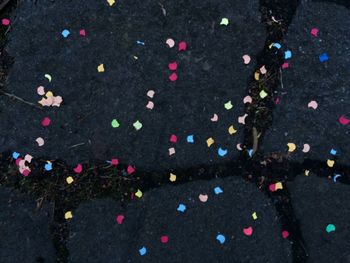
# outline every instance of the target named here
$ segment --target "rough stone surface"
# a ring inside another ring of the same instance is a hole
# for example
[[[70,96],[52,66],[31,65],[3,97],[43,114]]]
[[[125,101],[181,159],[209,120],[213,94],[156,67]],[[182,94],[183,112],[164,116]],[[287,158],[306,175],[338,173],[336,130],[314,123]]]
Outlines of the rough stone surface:
[[[106,1],[61,2],[41,1],[23,1],[19,4],[9,35],[9,42],[6,48],[15,61],[9,74],[6,90],[36,104],[41,98],[35,90],[41,85],[64,99],[61,107],[47,107],[42,111],[3,97],[0,102],[2,128],[0,132],[0,149],[8,149],[39,156],[62,159],[71,164],[90,159],[109,160],[114,157],[120,158],[120,162],[134,164],[137,168],[157,170],[220,162],[239,155],[235,144],[242,142],[243,126],[238,123],[238,117],[244,114],[243,99],[249,78],[253,73],[256,55],[264,45],[265,30],[259,19],[258,1],[222,1],[206,0],[199,3],[186,0],[163,3],[163,9],[157,1],[119,1],[111,8]],[[178,80],[174,83],[170,82],[168,64],[174,61],[178,63]],[[176,46],[170,50],[165,43],[168,37],[176,40]],[[40,123],[44,117],[51,117],[50,127],[43,128]],[[187,50],[179,53],[177,44],[181,41],[187,42]],[[244,66],[242,57],[246,53],[252,57],[252,63]],[[230,150],[224,158],[218,156],[218,147]],[[38,136],[44,138],[46,144],[39,148],[35,140]],[[132,125],[138,120],[143,124],[143,128],[137,132]],[[228,128],[231,124],[239,131],[234,135],[228,135]],[[216,143],[209,149],[206,144],[208,137],[213,137]],[[115,117],[121,126],[113,130],[110,123]],[[231,100],[234,108],[228,111],[224,108],[224,104]],[[194,134],[195,144],[187,143],[186,136]],[[178,141],[175,145],[168,140],[172,134],[177,135]],[[219,25],[223,17],[229,18],[229,26]],[[155,105],[153,111],[145,108],[150,99]],[[156,92],[153,99],[148,98],[146,92],[151,89]],[[215,123],[210,121],[214,113],[219,114],[219,121]],[[97,66],[104,63],[105,72],[97,73]],[[60,34],[66,28],[70,34],[66,39]],[[176,153],[170,157],[167,150],[175,147]],[[86,37],[79,36],[80,29],[85,29]],[[45,73],[52,76],[51,83],[45,77]],[[140,40],[144,45],[136,43]]]
[[[19,193],[2,187],[0,190],[0,204],[1,208],[0,219],[0,262],[40,262],[40,260],[46,260],[43,262],[55,262],[55,251],[53,246],[49,227],[51,219],[51,210],[47,206],[36,212],[36,204],[33,199],[30,199],[29,197]]]
[[[74,213],[74,217],[70,223],[71,235],[68,245],[70,252],[70,262],[205,262],[233,262],[292,262],[291,253],[291,244],[281,236],[281,229],[275,209],[268,199],[253,185],[238,178],[233,177],[208,181],[199,181],[178,186],[168,186],[145,193],[141,199],[132,201],[123,208],[116,202],[110,199],[98,200],[83,204]],[[243,228],[253,226],[253,235],[249,237],[243,234]],[[226,242],[221,245],[215,238],[220,233],[226,237]],[[122,225],[118,225],[115,218],[119,214],[123,214],[125,219]],[[168,244],[161,244],[160,239],[161,235],[166,235],[170,238]],[[182,213],[177,211],[177,207],[181,203],[186,205],[186,211]],[[199,200],[199,194],[208,194],[208,200],[204,203]],[[138,250],[144,246],[147,248],[147,254],[141,257]],[[213,194],[216,186],[222,187],[223,193],[218,195]],[[254,221],[251,214],[255,211],[258,219]]]
[[[349,238],[350,228],[349,224],[350,210],[350,206],[348,201],[350,194],[350,187],[339,183],[335,183],[331,180],[324,178],[319,178],[314,174],[308,177],[302,175],[298,176],[295,181],[288,184],[291,195],[292,202],[296,216],[300,221],[301,230],[306,243],[309,256],[309,263],[328,262],[341,262],[346,263],[350,262],[350,245]],[[336,228],[335,232],[327,233],[326,228],[328,224],[333,224]]]
[[[349,10],[343,6],[329,3],[305,2],[299,8],[289,29],[284,46],[285,50],[292,50],[293,56],[289,63],[289,68],[282,71],[283,88],[279,88],[276,97],[280,98],[280,103],[275,107],[273,125],[267,132],[263,144],[264,152],[281,151],[287,151],[287,143],[291,142],[297,144],[297,150],[291,154],[291,160],[302,161],[305,157],[319,160],[336,159],[340,162],[346,164],[350,162],[350,149],[348,145],[350,130],[350,124],[345,126],[339,123],[338,118],[343,115],[349,119],[350,115],[349,101],[350,97],[349,52],[350,41],[348,31],[350,27]],[[326,52],[329,57],[329,61],[321,63],[318,56]],[[316,110],[308,108],[308,102],[315,100],[319,104]],[[309,144],[311,148],[310,153],[302,153],[303,144]],[[318,28],[318,37],[311,36],[311,28]],[[336,157],[332,156],[330,152],[332,148],[338,151]]]

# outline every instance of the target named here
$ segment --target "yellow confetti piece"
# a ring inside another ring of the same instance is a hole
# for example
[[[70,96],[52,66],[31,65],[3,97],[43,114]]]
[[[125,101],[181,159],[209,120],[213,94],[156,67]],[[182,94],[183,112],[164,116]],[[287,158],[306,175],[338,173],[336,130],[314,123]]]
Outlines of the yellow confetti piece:
[[[50,91],[49,90],[46,94],[46,97],[50,98],[48,97],[53,97],[54,96],[52,92]]]
[[[255,220],[258,218],[256,212],[255,212],[252,214],[252,218]]]
[[[291,152],[295,151],[296,147],[297,146],[293,143],[289,143],[287,144],[288,148],[288,151]]]
[[[305,170],[305,176],[309,176],[310,171],[309,170]]]
[[[64,216],[66,220],[71,219],[73,216],[71,211],[67,211]]]
[[[207,139],[206,142],[208,147],[209,147],[214,143],[214,139],[211,137]]]
[[[175,182],[177,177],[175,174],[170,173],[170,175],[169,179],[171,182]]]
[[[256,81],[257,79],[257,82],[260,78],[260,73],[259,72],[255,72],[254,77]]]
[[[45,78],[47,78],[50,83],[52,80],[52,78],[50,74],[45,74],[45,76],[44,74]]]
[[[330,167],[333,167],[335,163],[335,161],[333,160],[328,159],[327,161],[327,165]]]
[[[66,182],[69,184],[73,183],[74,179],[70,176],[66,178]]]
[[[100,72],[100,73],[105,71],[104,64],[100,64],[97,68],[97,71]]]
[[[269,49],[271,49],[274,43],[272,43],[269,45]]]
[[[220,25],[225,25],[226,27],[229,23],[229,20],[226,18],[222,18],[221,23],[220,21]]]
[[[228,102],[224,104],[225,109],[228,110],[232,109],[233,107],[232,103],[233,102],[229,101]]]
[[[279,189],[283,189],[283,186],[281,182],[277,182],[275,185],[275,189],[278,190]]]
[[[143,194],[141,190],[138,189],[136,193],[135,192],[135,196],[138,196],[136,197],[141,198]]]
[[[237,131],[233,126],[232,124],[228,129],[229,134],[231,135],[236,133]]]
[[[138,58],[137,56],[133,56],[136,61]]]
[[[111,6],[113,6],[115,4],[115,0],[107,0],[108,4]]]
[[[266,90],[261,90],[259,94],[262,99],[263,99],[269,95],[264,91]]]

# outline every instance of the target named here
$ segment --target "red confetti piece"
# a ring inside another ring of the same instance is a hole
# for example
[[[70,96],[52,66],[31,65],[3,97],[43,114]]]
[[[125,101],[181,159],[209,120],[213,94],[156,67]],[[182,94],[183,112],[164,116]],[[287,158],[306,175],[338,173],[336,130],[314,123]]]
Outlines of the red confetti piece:
[[[176,73],[172,73],[169,77],[170,81],[174,81],[173,82],[177,80],[178,78],[177,74]]]
[[[162,244],[167,243],[168,243],[169,239],[169,237],[167,236],[161,236],[160,239],[161,243],[164,243]]]
[[[129,175],[135,172],[135,168],[130,165],[127,167],[127,172]]]
[[[74,169],[73,168],[74,172],[78,174],[82,172],[82,168],[83,168],[81,164],[78,164]]]
[[[25,176],[25,177],[29,175],[30,173],[30,171],[26,169],[21,173]]]
[[[175,143],[177,142],[177,136],[173,134],[173,135],[170,136],[170,142]]]
[[[85,36],[86,34],[86,33],[85,29],[81,29],[79,32],[80,36]]]
[[[2,25],[7,26],[10,24],[10,20],[5,18],[3,19],[2,20]]]
[[[168,66],[169,70],[173,70],[173,71],[177,69],[177,62],[172,62],[174,63],[169,63]]]
[[[16,161],[16,165],[19,166],[19,165],[22,160],[22,158],[17,158]]]
[[[50,125],[51,121],[50,118],[46,117],[42,120],[42,123],[41,121],[42,126],[46,127]]]
[[[289,63],[287,62],[286,62],[282,64],[282,69],[285,69],[289,67]]]
[[[117,159],[112,159],[111,161],[111,165],[115,165],[115,166],[119,164],[119,160]]]
[[[288,238],[289,234],[289,232],[285,230],[283,231],[282,232],[282,236],[284,239]]]
[[[179,43],[179,45],[178,50],[181,51],[185,51],[187,49],[187,45],[186,42],[183,41]]]
[[[339,122],[343,125],[348,125],[350,123],[350,119],[348,119],[342,115],[339,119]]]
[[[271,192],[275,192],[276,190],[276,184],[271,184],[269,185],[269,189]]]
[[[243,232],[246,236],[251,236],[253,232],[253,228],[251,227],[247,227],[249,228],[245,228],[244,227]]]
[[[125,218],[125,216],[120,214],[120,216],[119,214],[116,218],[116,220],[119,225],[122,224]]]
[[[320,31],[316,28],[312,28],[311,31],[311,35],[315,37],[318,37],[318,32]]]

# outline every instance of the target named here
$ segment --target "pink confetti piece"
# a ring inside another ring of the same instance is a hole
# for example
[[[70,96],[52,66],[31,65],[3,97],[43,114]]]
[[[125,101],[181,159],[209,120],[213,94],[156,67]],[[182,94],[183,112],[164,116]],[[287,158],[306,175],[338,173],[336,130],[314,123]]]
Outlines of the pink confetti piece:
[[[169,140],[171,141],[169,142],[176,143],[177,141],[177,136],[173,134],[174,135],[171,135]]]
[[[186,42],[183,41],[179,43],[179,45],[178,50],[181,51],[185,51],[187,49],[187,45]]]
[[[128,175],[129,175],[135,172],[136,171],[134,167],[130,165],[127,167],[127,171]]]
[[[16,163],[17,166],[19,166],[19,164],[22,159],[21,158],[17,158],[15,163]]]
[[[39,147],[43,146],[44,144],[44,139],[42,137],[38,137],[36,140],[37,143]]]
[[[174,82],[175,81],[179,78],[178,77],[176,73],[172,73],[169,77],[170,81]]]
[[[46,117],[42,120],[41,125],[45,127],[46,127],[50,125],[51,121],[52,120],[48,117]]]
[[[248,103],[252,103],[252,97],[248,95],[246,96],[245,96],[243,100],[244,104]]]
[[[303,150],[301,150],[305,153],[309,152],[310,150],[310,145],[308,144],[304,144],[303,146]]]
[[[175,43],[176,42],[172,39],[170,38],[166,40],[166,43],[168,46],[170,48],[174,47]]]
[[[246,65],[250,63],[251,59],[252,58],[248,55],[246,54],[242,56],[244,63],[245,65],[246,63]]]
[[[204,194],[200,194],[199,196],[199,200],[202,202],[207,202],[208,198],[208,195]]]
[[[281,67],[283,68],[281,69],[285,69],[289,67],[289,63],[288,62],[284,62]]]
[[[30,170],[26,169],[24,169],[21,174],[24,174],[22,175],[26,177],[30,174]]]
[[[271,184],[269,185],[269,189],[271,192],[275,192],[276,190],[276,184]]]
[[[3,18],[2,21],[2,25],[6,26],[10,25],[10,20],[6,18]]]
[[[52,106],[60,107],[60,103],[61,104],[63,100],[61,96],[55,96],[54,98],[53,96],[53,101]]]
[[[85,29],[81,29],[79,32],[80,36],[86,36],[86,32]]]
[[[308,108],[314,108],[312,109],[316,110],[318,106],[318,103],[315,101],[310,101],[308,104]]]
[[[160,242],[164,244],[167,243],[168,243],[169,239],[169,237],[164,235],[165,236],[161,236],[160,238]]]
[[[238,123],[245,125],[245,120],[248,115],[249,114],[245,114],[242,116],[238,117]]]
[[[25,161],[26,162],[23,158],[19,163],[19,167],[22,168],[26,167]]]
[[[343,125],[348,125],[350,123],[350,119],[348,119],[342,115],[343,116],[339,117],[339,122]]]
[[[320,31],[316,28],[312,28],[311,31],[311,35],[315,37],[318,37],[318,32]]]
[[[251,227],[247,227],[249,228],[243,228],[243,233],[247,236],[251,236],[253,233],[253,228]]]
[[[277,97],[274,102],[276,106],[277,105],[280,104],[280,100],[281,102],[280,98]]]
[[[151,111],[154,107],[154,103],[152,101],[148,101],[148,105],[147,103],[146,108],[150,109]]]
[[[242,148],[240,143],[236,145],[236,148],[240,151],[242,151]]]
[[[283,231],[282,232],[282,237],[285,239],[289,237],[289,232],[285,230]]]
[[[147,92],[147,96],[151,98],[153,98],[155,94],[155,91],[154,90],[150,90]]]
[[[111,165],[117,166],[119,164],[119,160],[115,158],[111,160]]]
[[[43,86],[39,86],[37,89],[37,94],[42,96],[45,95],[45,88]]]
[[[116,219],[117,222],[120,226],[122,224],[125,218],[125,216],[121,214],[117,216]]]
[[[211,119],[212,122],[217,122],[218,120],[218,115],[214,113],[213,117]]]
[[[170,156],[174,154],[175,154],[175,148],[172,147],[168,149],[169,155]]]
[[[77,165],[73,170],[75,173],[80,174],[82,172],[83,168],[81,164],[77,164]]]
[[[177,69],[177,62],[171,62],[173,63],[169,63],[168,66],[169,70],[172,70],[173,71]]]
[[[28,163],[32,163],[31,162],[33,158],[34,157],[28,154],[26,154],[24,158],[24,160],[28,162]]]
[[[267,72],[266,67],[265,69],[265,65],[263,66],[259,69],[261,73],[262,74],[266,74]]]

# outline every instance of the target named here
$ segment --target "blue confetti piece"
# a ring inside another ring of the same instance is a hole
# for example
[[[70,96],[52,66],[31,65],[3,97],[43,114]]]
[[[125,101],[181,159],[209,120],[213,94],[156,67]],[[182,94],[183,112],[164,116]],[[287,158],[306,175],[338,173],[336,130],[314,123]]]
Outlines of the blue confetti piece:
[[[66,38],[70,35],[70,31],[66,29],[65,28],[62,32],[62,36],[65,38]]]
[[[181,212],[185,212],[186,208],[187,207],[183,204],[179,204],[178,209],[177,207],[177,211]]]
[[[271,46],[278,48],[276,49],[280,49],[281,48],[281,44],[277,43],[275,43]]]
[[[140,249],[139,250],[139,254],[142,256],[144,256],[147,252],[146,246],[145,248],[144,246]]]
[[[327,54],[325,53],[324,53],[320,55],[319,58],[320,62],[323,62],[328,61],[329,58]]]
[[[13,158],[16,159],[20,156],[20,153],[16,152],[13,152],[12,155]]]
[[[337,174],[333,177],[333,181],[336,182],[338,178],[342,176],[343,175]]]
[[[228,151],[229,150],[223,149],[220,147],[218,150],[218,154],[222,157],[226,155]]]
[[[192,135],[188,135],[187,138],[187,142],[190,143],[194,143],[194,136]]]
[[[336,155],[337,151],[335,149],[331,149],[330,154],[335,155]]]
[[[253,149],[249,149],[248,152],[249,156],[252,157],[253,153]]]
[[[145,45],[145,42],[140,41],[136,41],[137,44],[141,45]]]
[[[53,163],[49,162],[45,164],[45,170],[47,171],[51,171],[52,169],[52,164]]]
[[[219,187],[215,187],[214,189],[214,193],[217,195],[223,193],[223,190]]]
[[[288,59],[292,57],[292,52],[290,50],[286,50],[288,51],[285,51],[285,59]]]
[[[221,234],[218,234],[216,238],[219,242],[220,244],[224,244],[225,242],[225,236]]]

